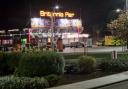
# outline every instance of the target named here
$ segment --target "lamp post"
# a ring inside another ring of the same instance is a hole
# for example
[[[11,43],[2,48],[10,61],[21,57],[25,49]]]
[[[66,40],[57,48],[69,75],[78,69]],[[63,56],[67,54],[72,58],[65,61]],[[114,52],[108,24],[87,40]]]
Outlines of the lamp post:
[[[107,22],[111,22],[113,20],[117,19],[119,15],[122,11],[120,8],[116,8],[118,9],[111,10],[108,14],[107,18]]]
[[[54,35],[55,22],[55,15],[54,17],[55,10],[58,10],[59,9],[59,5],[57,5],[53,7],[53,9],[51,17],[51,35],[52,33],[51,40],[51,45],[53,50],[55,49],[54,45],[55,47],[54,41],[55,33]]]

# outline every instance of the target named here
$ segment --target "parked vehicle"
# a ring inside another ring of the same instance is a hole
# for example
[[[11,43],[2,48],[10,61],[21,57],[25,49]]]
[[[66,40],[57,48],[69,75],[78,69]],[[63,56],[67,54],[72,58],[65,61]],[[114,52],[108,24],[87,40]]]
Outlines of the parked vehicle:
[[[83,47],[84,47],[84,43],[80,42],[72,42],[70,45],[71,48],[74,47],[78,48]]]
[[[70,47],[70,44],[64,44],[63,46],[64,48],[69,47]]]

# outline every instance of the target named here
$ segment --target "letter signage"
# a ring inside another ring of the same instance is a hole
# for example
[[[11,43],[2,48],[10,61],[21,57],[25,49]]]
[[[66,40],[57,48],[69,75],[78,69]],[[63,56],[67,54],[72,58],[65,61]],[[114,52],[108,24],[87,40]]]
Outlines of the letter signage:
[[[43,17],[53,17],[51,16],[56,17],[67,17],[71,18],[75,16],[75,14],[70,12],[54,12],[44,11],[40,11],[40,16]]]

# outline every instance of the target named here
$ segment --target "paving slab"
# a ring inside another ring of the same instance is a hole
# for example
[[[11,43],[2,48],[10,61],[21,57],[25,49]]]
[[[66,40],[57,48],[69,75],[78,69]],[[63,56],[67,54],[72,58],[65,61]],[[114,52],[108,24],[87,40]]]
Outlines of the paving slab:
[[[56,87],[48,88],[46,89],[90,89],[98,87],[107,85],[112,84],[118,82],[125,81],[123,80],[128,80],[128,71],[126,72],[124,72],[120,73],[107,76],[98,78],[85,81],[75,83],[71,84],[64,85]]]

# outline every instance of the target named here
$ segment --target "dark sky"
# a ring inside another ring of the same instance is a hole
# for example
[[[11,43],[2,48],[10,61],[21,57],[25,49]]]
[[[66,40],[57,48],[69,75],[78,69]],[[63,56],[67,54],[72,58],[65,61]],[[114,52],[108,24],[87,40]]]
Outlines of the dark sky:
[[[29,27],[30,17],[34,17],[38,15],[40,10],[49,9],[53,7],[57,2],[57,0],[1,0],[0,5],[0,30],[3,29],[21,28]],[[92,26],[97,25],[104,25],[105,22],[108,15],[111,11],[116,9],[117,8],[122,8],[122,10],[124,6],[123,0],[58,0],[58,4],[62,7],[60,8],[63,9],[71,10],[75,11],[77,15],[78,14],[80,13],[80,9],[81,9],[81,13],[83,22],[85,27],[88,27],[85,29],[91,29]]]

